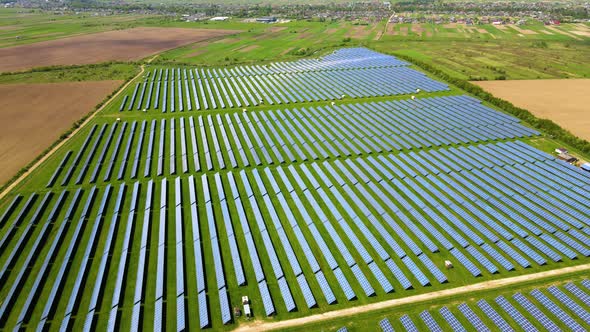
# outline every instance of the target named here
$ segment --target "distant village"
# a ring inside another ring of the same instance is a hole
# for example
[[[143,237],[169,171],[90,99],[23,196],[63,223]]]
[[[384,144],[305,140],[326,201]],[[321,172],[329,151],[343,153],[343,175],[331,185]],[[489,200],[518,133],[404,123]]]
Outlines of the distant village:
[[[153,14],[174,16],[181,20],[189,22],[210,20],[215,21],[233,19],[270,24],[296,20],[323,21],[352,21],[362,24],[369,24],[387,19],[391,23],[427,23],[436,24],[459,23],[470,25],[485,24],[513,24],[522,25],[534,21],[552,25],[569,22],[581,23],[590,21],[590,3],[584,2],[446,2],[439,0],[431,0],[412,2],[371,1],[367,2],[353,2],[342,4],[332,3],[328,5],[294,5],[290,4],[256,5],[191,4],[178,0],[179,4],[169,3],[158,4],[112,1],[114,2],[95,1],[30,0],[18,0],[14,2],[3,3],[5,7],[39,8],[53,11],[58,14],[75,12],[96,15],[115,15],[128,13],[139,14]]]

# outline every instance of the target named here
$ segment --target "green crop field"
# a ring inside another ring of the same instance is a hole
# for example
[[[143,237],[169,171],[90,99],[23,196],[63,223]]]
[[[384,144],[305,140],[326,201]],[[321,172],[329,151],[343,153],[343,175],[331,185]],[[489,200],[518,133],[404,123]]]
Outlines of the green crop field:
[[[74,35],[83,34],[134,27],[137,21],[149,17],[145,15],[117,15],[95,16],[83,13],[79,14],[72,13],[66,14],[60,14],[36,10],[17,8],[0,8],[0,47],[7,47],[33,43],[41,41],[56,39]]]
[[[189,23],[154,19],[147,22],[159,26],[241,29],[243,33],[208,43],[199,43],[165,52],[155,59],[156,63],[187,64],[211,66],[267,62],[276,59],[288,60],[320,53],[340,47],[365,46],[384,52],[410,56],[443,69],[452,76],[469,80],[567,78],[581,78],[590,76],[588,34],[589,24],[566,24],[550,27],[536,24],[521,26],[504,26],[500,28],[490,25],[467,26],[463,25],[407,24],[387,25],[383,22],[369,25],[356,25],[350,22],[294,22],[270,25],[235,22],[211,22]],[[515,29],[524,30],[526,35]]]
[[[588,72],[587,37],[528,35],[520,38],[515,30],[501,37],[489,26],[479,39],[470,33],[429,30],[419,35],[388,34],[385,22],[372,26],[343,23],[295,22],[277,25],[249,24],[236,21],[189,23],[169,19],[147,18],[133,25],[239,29],[243,33],[166,51],[142,66],[144,71],[85,126],[0,199],[0,329],[44,327],[53,331],[65,326],[73,330],[107,330],[198,329],[205,319],[210,330],[226,330],[301,317],[482,282],[587,264],[590,211],[584,194],[590,183],[581,171],[568,168],[528,145],[550,154],[556,146],[565,146],[578,156],[589,158],[585,151],[561,142],[489,103],[476,101],[466,91],[387,54],[404,55],[435,66],[460,79],[505,76],[509,78],[550,77],[585,77]],[[0,82],[46,82],[132,75],[133,63],[0,75]],[[304,327],[331,331],[345,325],[357,330],[374,327],[381,318],[397,319],[404,311],[416,321],[418,312],[448,304],[455,314],[458,300],[492,299],[497,295],[483,291],[466,298],[401,307],[400,314],[383,311]],[[254,319],[232,314],[245,294],[251,299]],[[541,281],[517,288],[523,292],[541,286]],[[578,272],[566,278],[577,282],[585,276]],[[330,302],[321,275],[334,295]],[[444,260],[454,261],[454,269],[445,269]],[[559,55],[560,59],[542,62],[541,58]],[[515,289],[501,289],[501,294],[512,295]],[[505,258],[500,264],[493,252]],[[463,254],[471,263],[459,262]],[[228,302],[227,313],[219,307]]]

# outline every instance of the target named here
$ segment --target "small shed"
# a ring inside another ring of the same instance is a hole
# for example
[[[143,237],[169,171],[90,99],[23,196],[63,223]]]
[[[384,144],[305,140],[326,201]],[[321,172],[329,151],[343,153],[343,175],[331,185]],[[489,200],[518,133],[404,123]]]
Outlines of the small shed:
[[[244,315],[247,317],[251,317],[251,313],[250,302],[248,296],[242,296],[242,302],[244,310]]]
[[[566,153],[561,153],[557,155],[558,159],[560,159],[565,161],[569,163],[573,163],[577,161],[578,160],[577,158]]]
[[[581,169],[585,171],[590,172],[590,163],[587,162],[587,163],[582,164],[580,167]]]
[[[568,154],[568,150],[564,148],[556,148],[555,151],[555,153],[560,154]]]
[[[453,265],[451,261],[447,260],[445,260],[445,268],[449,269],[453,268]]]

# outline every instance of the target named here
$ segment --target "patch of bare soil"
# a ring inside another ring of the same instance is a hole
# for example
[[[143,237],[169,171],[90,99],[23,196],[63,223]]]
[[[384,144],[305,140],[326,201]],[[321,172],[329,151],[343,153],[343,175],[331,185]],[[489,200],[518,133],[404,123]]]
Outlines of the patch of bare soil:
[[[590,118],[587,111],[590,104],[590,79],[551,79],[547,80],[483,81],[472,82],[498,97],[509,101],[517,106],[528,110],[540,118],[550,119],[582,138],[590,141]]]
[[[96,82],[78,82],[39,84],[6,84],[0,85],[0,134],[0,184],[5,182],[43,151],[77,120],[89,112],[106,96],[120,85],[122,81],[100,81]]]
[[[149,28],[145,27],[76,36],[26,45],[0,49],[0,72],[15,71],[44,66],[82,64],[87,64],[115,60],[138,60],[166,50],[192,43],[239,32],[235,30],[194,29],[178,28]]]

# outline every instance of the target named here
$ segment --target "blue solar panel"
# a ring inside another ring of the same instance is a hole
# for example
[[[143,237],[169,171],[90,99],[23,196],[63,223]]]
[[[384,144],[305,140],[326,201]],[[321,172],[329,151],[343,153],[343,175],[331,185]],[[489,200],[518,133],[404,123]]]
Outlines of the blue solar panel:
[[[523,316],[515,307],[502,296],[498,296],[494,301],[509,315],[513,318],[520,327],[526,331],[538,331],[530,322],[530,321]]]
[[[313,295],[305,277],[303,274],[301,274],[296,278],[302,292],[308,308],[311,308],[317,305],[317,303]]]
[[[541,311],[534,304],[520,293],[513,294],[513,299],[517,302],[533,317],[540,322],[543,327],[549,331],[561,331],[554,322],[550,319]]]
[[[590,325],[590,314],[588,311],[573,300],[561,290],[554,286],[550,286],[547,290],[556,298],[557,298],[560,303],[564,305],[586,323]]]
[[[293,299],[287,282],[285,278],[281,277],[278,281],[279,288],[285,304],[287,311],[291,312],[292,311],[296,309],[296,307]]]
[[[275,313],[275,311],[271,296],[270,295],[267,284],[265,280],[261,280],[258,285],[262,300],[265,311],[266,316],[270,316]]]
[[[530,294],[548,310],[569,328],[573,331],[581,331],[585,329],[574,320],[571,316],[558,306],[538,289],[534,289]]]
[[[585,292],[574,284],[573,283],[569,283],[564,286],[564,287],[575,296],[585,304],[585,305],[590,307],[590,296]]]
[[[474,247],[469,245],[466,249],[475,259],[477,261],[485,267],[489,272],[493,274],[498,272],[498,270],[496,266],[486,257],[478,250]]]
[[[377,266],[375,262],[372,262],[368,264],[369,268],[386,293],[389,293],[393,291],[393,287],[389,281],[385,276],[378,266]]]
[[[506,270],[510,271],[514,270],[514,268],[513,264],[509,261],[491,246],[486,243],[480,247],[486,252],[494,259],[502,265]]]
[[[484,314],[488,316],[501,331],[510,332],[510,331],[514,331],[510,325],[505,321],[503,317],[498,314],[496,310],[491,307],[486,301],[482,299],[477,302],[477,304],[484,313]]]
[[[199,325],[201,329],[205,328],[205,327],[209,326],[209,316],[207,304],[207,299],[205,291],[201,291],[198,295],[198,299],[199,321]]]
[[[383,332],[393,332],[395,331],[389,320],[386,318],[385,318],[379,322],[379,326]]]
[[[426,267],[435,277],[440,283],[444,283],[448,281],[446,277],[434,263],[424,254],[422,254],[417,257],[423,262],[423,263]]]
[[[316,278],[321,289],[328,304],[332,304],[336,303],[336,298],[331,288],[322,271],[317,271],[315,274]]]
[[[458,306],[458,308],[467,319],[473,326],[477,331],[491,331],[487,327],[475,313],[467,304],[463,303]]]
[[[526,245],[521,241],[515,238],[510,241],[510,242],[516,246],[516,247],[522,251],[528,256],[534,260],[538,265],[542,265],[546,263],[546,260],[536,252]]]
[[[228,296],[227,291],[228,290],[224,287],[218,290],[219,294],[219,299],[221,314],[221,320],[223,324],[228,324],[231,320],[231,313]]]
[[[357,297],[341,269],[338,266],[337,268],[333,270],[334,275],[336,278],[338,282],[346,297],[349,301]]]
[[[423,286],[429,285],[431,283],[428,279],[424,274],[416,265],[409,256],[407,256],[402,258],[402,262],[406,265],[412,274],[417,278],[419,283]]]
[[[400,319],[401,324],[403,325],[406,331],[411,332],[418,332],[418,330],[417,328],[411,319],[408,315],[403,315]]]
[[[442,307],[439,312],[442,316],[447,322],[453,331],[458,332],[465,332],[466,330],[460,322],[447,307]]]
[[[478,267],[473,264],[461,251],[455,248],[454,248],[450,250],[450,253],[457,258],[457,259],[472,275],[476,277],[481,276],[481,272]]]
[[[420,317],[424,322],[431,332],[441,332],[443,331],[435,320],[429,312],[425,310],[426,311],[424,311],[420,313]]]

